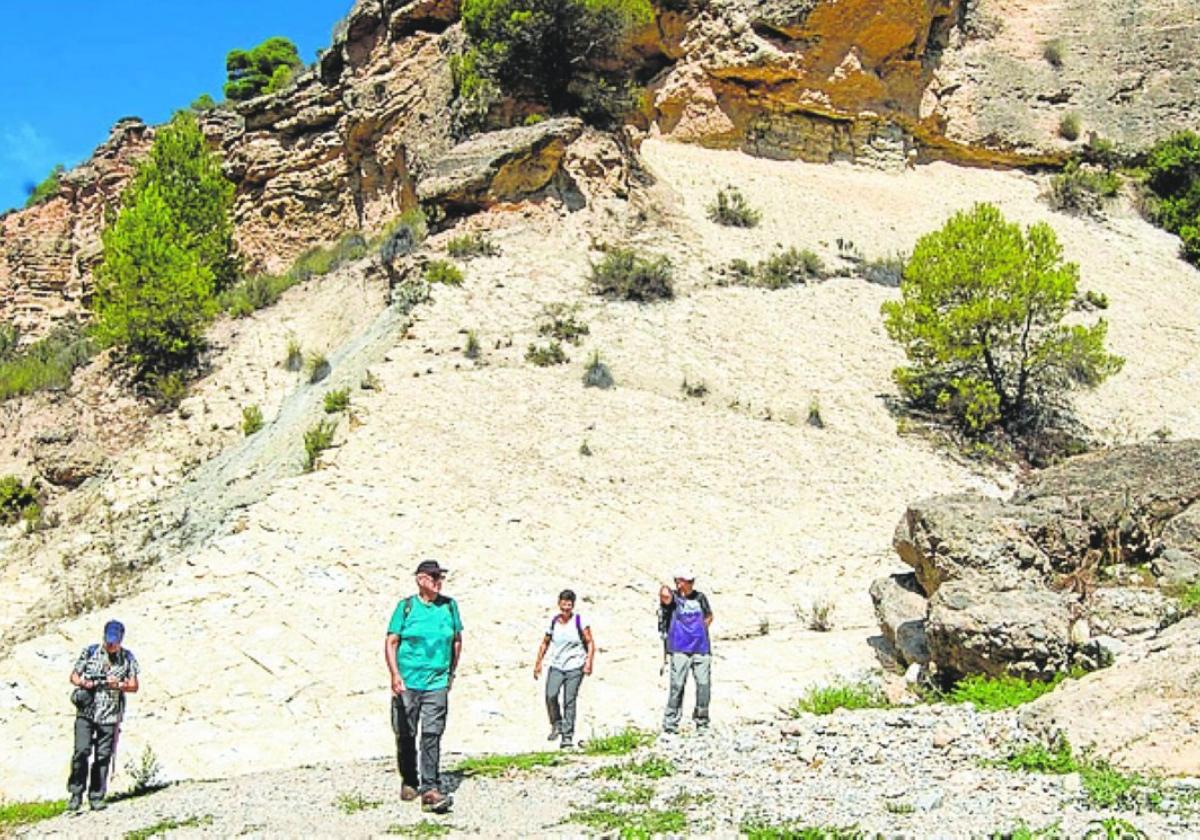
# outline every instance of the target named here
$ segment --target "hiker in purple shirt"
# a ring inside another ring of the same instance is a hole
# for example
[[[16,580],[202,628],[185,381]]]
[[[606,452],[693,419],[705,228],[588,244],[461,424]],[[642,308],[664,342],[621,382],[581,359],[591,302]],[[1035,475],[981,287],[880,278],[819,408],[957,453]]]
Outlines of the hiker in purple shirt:
[[[690,670],[696,683],[696,703],[693,717],[698,731],[705,730],[709,724],[709,705],[711,690],[711,651],[709,628],[713,616],[708,600],[704,594],[694,589],[694,575],[690,569],[679,569],[675,575],[675,591],[664,585],[660,591],[660,608],[663,612],[662,623],[666,629],[665,642],[670,664],[670,687],[663,722],[663,731],[667,733],[677,732],[681,717],[681,709],[687,675]]]

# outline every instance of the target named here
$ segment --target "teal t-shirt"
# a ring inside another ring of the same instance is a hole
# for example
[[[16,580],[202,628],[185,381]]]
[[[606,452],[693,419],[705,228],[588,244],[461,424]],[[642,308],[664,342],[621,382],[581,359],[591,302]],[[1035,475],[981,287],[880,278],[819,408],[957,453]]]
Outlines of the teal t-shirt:
[[[400,674],[407,688],[428,691],[448,688],[454,636],[463,631],[457,605],[452,598],[440,596],[430,605],[415,595],[397,603],[386,632],[400,636],[401,640],[397,652],[397,663]],[[405,616],[406,602],[412,604]]]

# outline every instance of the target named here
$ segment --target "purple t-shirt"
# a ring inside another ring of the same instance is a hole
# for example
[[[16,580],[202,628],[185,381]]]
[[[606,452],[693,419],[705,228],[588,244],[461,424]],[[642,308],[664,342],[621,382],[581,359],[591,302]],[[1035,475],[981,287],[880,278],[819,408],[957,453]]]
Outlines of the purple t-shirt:
[[[668,651],[672,653],[701,654],[711,654],[710,642],[705,617],[712,614],[707,598],[700,592],[693,590],[690,596],[685,598],[677,591],[672,591],[672,604],[667,607],[671,612],[667,638]]]

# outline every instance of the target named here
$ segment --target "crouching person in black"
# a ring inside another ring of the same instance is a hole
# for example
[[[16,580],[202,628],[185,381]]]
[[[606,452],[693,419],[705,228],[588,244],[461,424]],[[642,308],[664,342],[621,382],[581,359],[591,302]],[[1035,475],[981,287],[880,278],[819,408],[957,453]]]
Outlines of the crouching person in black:
[[[87,789],[91,810],[104,809],[108,773],[125,707],[125,694],[138,691],[138,664],[132,652],[122,647],[124,628],[120,621],[112,620],[105,625],[103,643],[90,645],[81,652],[70,675],[70,681],[76,688],[71,697],[77,709],[74,733],[74,748],[68,787],[70,795],[68,809],[74,813],[81,809],[83,792]],[[91,762],[89,781],[89,758]]]

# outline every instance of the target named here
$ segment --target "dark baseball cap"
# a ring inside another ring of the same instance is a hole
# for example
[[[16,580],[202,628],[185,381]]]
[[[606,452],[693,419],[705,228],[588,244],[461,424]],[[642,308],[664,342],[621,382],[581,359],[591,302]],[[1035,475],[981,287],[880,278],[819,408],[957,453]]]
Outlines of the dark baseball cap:
[[[448,574],[449,570],[444,568],[439,565],[438,561],[434,560],[422,560],[416,568],[416,574],[427,574],[435,576]]]
[[[124,625],[119,621],[114,619],[107,622],[104,628],[104,642],[107,644],[116,644],[122,642],[125,631]]]

